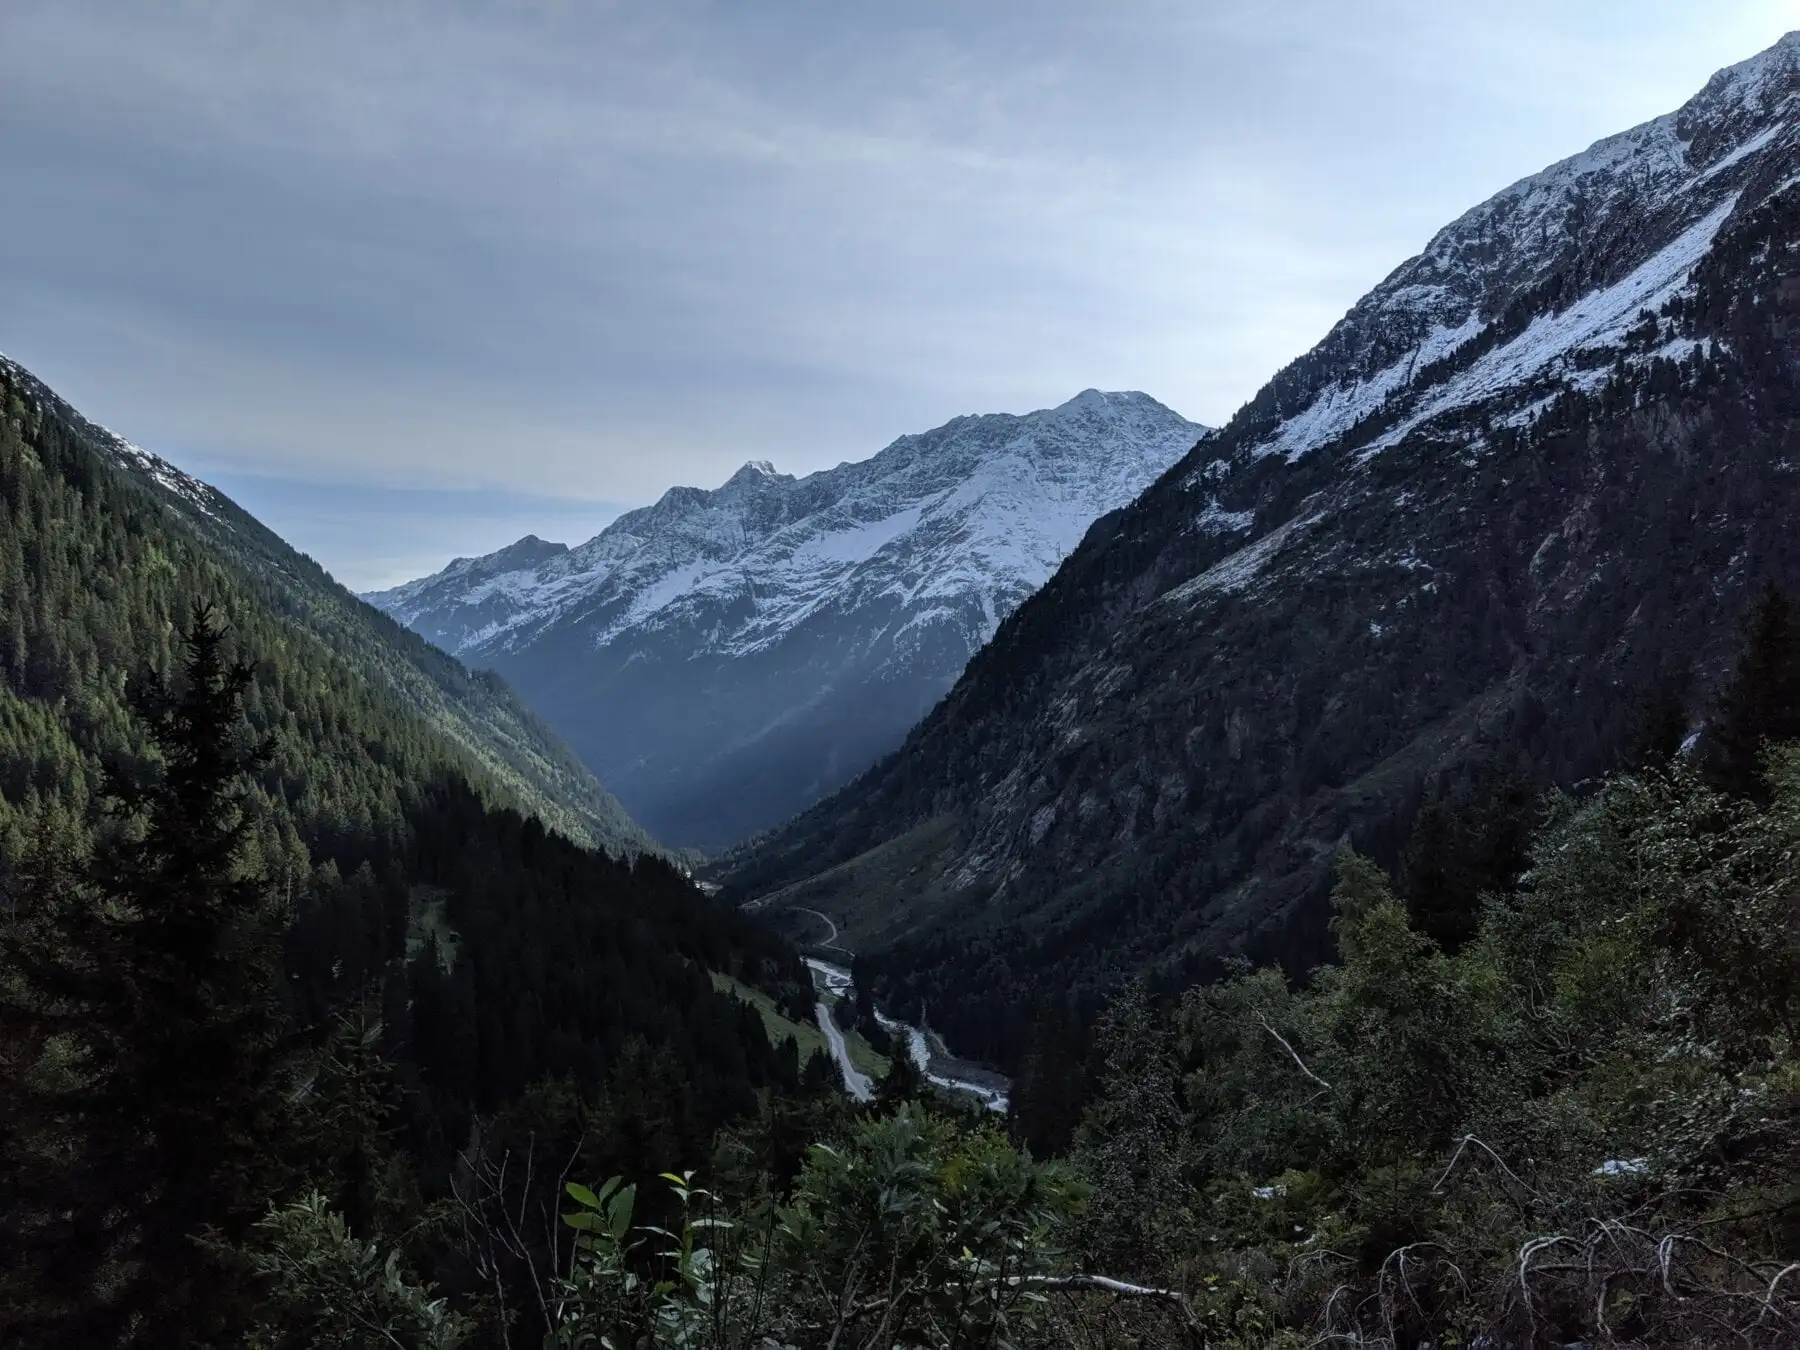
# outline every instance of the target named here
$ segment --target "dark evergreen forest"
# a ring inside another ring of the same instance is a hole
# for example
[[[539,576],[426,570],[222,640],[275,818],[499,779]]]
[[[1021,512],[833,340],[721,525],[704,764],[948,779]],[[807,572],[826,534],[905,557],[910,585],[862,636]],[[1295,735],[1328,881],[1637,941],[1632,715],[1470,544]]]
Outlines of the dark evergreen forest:
[[[265,1071],[302,1110],[258,1106],[266,1147],[244,1147],[242,1167],[331,1178],[331,1191],[364,1223],[383,1205],[450,1203],[453,1179],[536,1091],[580,1103],[592,1165],[633,1170],[673,1164],[771,1095],[798,1092],[804,1071],[792,1041],[772,1046],[754,1009],[715,991],[713,971],[759,986],[805,1016],[811,986],[795,955],[763,929],[708,900],[663,856],[594,851],[520,810],[557,781],[529,764],[554,756],[513,721],[519,769],[488,744],[474,746],[458,705],[500,722],[510,695],[457,668],[432,674],[466,701],[405,697],[413,653],[381,646],[388,621],[306,623],[294,611],[358,605],[315,575],[282,587],[250,551],[223,550],[118,462],[106,439],[29,381],[8,375],[0,391],[0,909],[10,956],[0,977],[7,1035],[0,1128],[7,1277],[0,1321],[7,1344],[182,1343],[151,1334],[202,1316],[204,1284],[188,1259],[206,1203],[164,1229],[104,1217],[117,1208],[152,1216],[186,1174],[154,1160],[206,1112],[192,1101],[160,1123],[142,1117],[154,1095],[153,1065],[215,1039],[245,1061],[204,1093],[223,1105]],[[387,1160],[383,1172],[319,1164],[320,1140],[339,1137],[343,1111],[366,1110],[372,1134],[349,1152]],[[162,954],[143,926],[174,901],[217,893]],[[38,1077],[47,1061],[97,1068],[90,1084],[60,1094]],[[155,1236],[166,1249],[106,1301],[93,1288],[133,1266]],[[210,805],[170,804],[187,771],[212,775]],[[147,1025],[194,1026],[187,1049],[142,1041]],[[591,838],[595,817],[578,792],[557,818]],[[234,956],[225,967],[198,958],[209,924]],[[196,751],[193,737],[211,726],[214,751]],[[88,1128],[100,1114],[119,1118],[101,1135]],[[64,1321],[75,1306],[98,1319]]]

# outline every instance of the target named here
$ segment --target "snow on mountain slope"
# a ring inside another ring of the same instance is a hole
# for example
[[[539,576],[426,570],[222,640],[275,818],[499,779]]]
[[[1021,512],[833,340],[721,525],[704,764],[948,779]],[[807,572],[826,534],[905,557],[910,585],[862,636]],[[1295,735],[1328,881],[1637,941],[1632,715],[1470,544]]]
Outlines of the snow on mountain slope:
[[[442,646],[514,678],[650,827],[676,842],[717,843],[780,818],[891,748],[1010,611],[1048,577],[1098,516],[1126,504],[1192,447],[1204,431],[1143,394],[1088,391],[1058,407],[1023,415],[967,416],[920,435],[902,437],[871,458],[795,479],[760,461],[747,464],[715,491],[680,487],[571,550],[530,537],[487,557],[457,560],[438,574],[366,598]],[[708,801],[759,782],[763,801],[724,810]],[[668,707],[670,681],[717,714]],[[732,788],[713,782],[729,761]],[[780,786],[762,775],[778,761]]]
[[[1388,424],[1370,450],[1395,444],[1410,431],[1506,390],[1532,395],[1605,378],[1607,360],[1641,312],[1659,310],[1679,290],[1731,212],[1754,164],[1778,160],[1800,142],[1800,34],[1790,34],[1770,49],[1717,75],[1681,109],[1614,136],[1513,185],[1451,223],[1352,309],[1313,352],[1281,373],[1245,411],[1258,424],[1244,442],[1248,454],[1299,457],[1378,417]]]
[[[796,479],[763,462],[748,463],[715,492],[675,487],[653,506],[624,515],[587,543],[570,550],[529,537],[492,555],[456,561],[439,574],[365,597],[412,626],[429,625],[451,650],[476,655],[526,648],[546,629],[572,617],[589,623],[594,646],[611,645],[636,628],[659,630],[740,599],[746,603],[732,621],[697,634],[696,651],[739,656],[770,647],[824,606],[891,596],[907,608],[909,626],[930,622],[936,605],[980,595],[988,627],[1049,575],[1097,516],[1130,500],[1205,432],[1142,394],[1105,394],[1090,390],[1057,408],[1025,416],[961,417],[932,432],[902,438],[873,458]],[[453,631],[445,615],[473,615]]]
[[[1641,730],[1644,701],[1678,683],[1697,716],[1739,645],[1738,616],[1764,578],[1800,585],[1800,33],[1717,75],[1686,105],[1527,178],[1451,222],[1130,507],[1101,523],[980,654],[898,753],[803,815],[717,862],[715,876],[740,898],[798,894],[843,925],[888,1007],[921,1006],[963,1052],[1016,1064],[1032,1005],[1069,1007],[1116,970],[1152,968],[1188,980],[1232,953],[1279,959],[1298,972],[1327,957],[1329,868],[1343,840],[1396,858],[1421,801],[1497,761],[1563,785],[1614,767]]]
[[[161,457],[134,444],[111,430],[82,419],[121,467],[156,484],[184,505],[222,524],[220,508],[225,499],[213,487],[189,475]],[[10,380],[34,391],[39,398],[61,400],[27,369],[0,353],[0,368]]]

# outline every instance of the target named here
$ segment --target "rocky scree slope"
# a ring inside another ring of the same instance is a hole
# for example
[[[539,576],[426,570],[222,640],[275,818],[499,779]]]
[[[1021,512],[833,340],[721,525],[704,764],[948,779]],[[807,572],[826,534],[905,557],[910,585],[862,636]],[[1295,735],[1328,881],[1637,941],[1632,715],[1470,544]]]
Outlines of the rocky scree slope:
[[[558,738],[495,675],[471,670],[349,593],[310,557],[300,553],[222,493],[165,460],[85,418],[20,365],[0,355],[0,374],[8,385],[78,431],[89,448],[141,486],[171,524],[194,538],[209,555],[233,571],[258,601],[296,630],[295,641],[315,640],[382,696],[425,722],[468,767],[474,780],[495,792],[498,804],[515,806],[578,843],[626,855],[658,850],[656,844]]]
[[[1193,979],[1239,953],[1304,969],[1324,957],[1327,870],[1344,839],[1392,861],[1420,802],[1476,763],[1502,758],[1542,782],[1571,782],[1617,763],[1647,689],[1674,687],[1699,709],[1737,646],[1737,619],[1763,580],[1800,581],[1800,33],[1753,59],[1719,74],[1687,105],[1520,182],[1449,225],[1131,507],[1104,520],[1042,590],[1016,612],[898,752],[800,818],[722,861],[728,894],[804,902],[846,920],[880,994],[900,1009],[923,1004],[959,1050],[1013,1064],[1045,1005],[1079,1003],[1127,969]]]
[[[1059,407],[1022,416],[970,416],[895,442],[870,459],[797,478],[751,462],[715,491],[678,487],[575,549],[529,537],[486,557],[457,560],[439,574],[366,598],[452,653],[505,674],[651,831],[670,844],[718,847],[783,820],[888,752],[951,685],[970,656],[1076,545],[1095,518],[1126,504],[1193,446],[1204,431],[1143,394],[1087,391]]]

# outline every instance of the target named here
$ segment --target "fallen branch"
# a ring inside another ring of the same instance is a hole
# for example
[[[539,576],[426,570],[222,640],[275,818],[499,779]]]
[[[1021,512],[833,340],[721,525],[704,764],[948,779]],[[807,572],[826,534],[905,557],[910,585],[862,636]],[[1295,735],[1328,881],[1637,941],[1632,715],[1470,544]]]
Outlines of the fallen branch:
[[[1110,1293],[1118,1297],[1141,1298],[1167,1303],[1178,1310],[1187,1329],[1197,1345],[1204,1349],[1208,1342],[1188,1296],[1181,1291],[1138,1285],[1110,1277],[1080,1273],[1065,1275],[1019,1275],[1007,1277],[1003,1282],[1010,1287],[1045,1292],[1072,1292],[1089,1291]]]
[[[1179,1312],[1186,1328],[1200,1350],[1206,1350],[1208,1343],[1203,1329],[1187,1295],[1177,1290],[1138,1285],[1106,1276],[1076,1273],[1065,1275],[1011,1275],[999,1279],[994,1283],[1015,1290],[1051,1293],[1099,1292],[1111,1294],[1118,1298],[1140,1298],[1169,1304]],[[892,1292],[857,1302],[848,1296],[841,1302],[837,1322],[827,1349],[835,1346],[838,1338],[849,1323],[875,1313],[891,1316],[894,1306],[911,1292],[910,1288],[896,1295]],[[812,1326],[810,1330],[823,1331],[823,1326]]]
[[[1018,1275],[1007,1277],[1003,1282],[1011,1287],[1044,1290],[1053,1292],[1071,1290],[1096,1290],[1134,1297],[1145,1297],[1173,1302],[1185,1307],[1188,1303],[1187,1295],[1179,1291],[1136,1285],[1110,1277],[1087,1274],[1064,1275]]]

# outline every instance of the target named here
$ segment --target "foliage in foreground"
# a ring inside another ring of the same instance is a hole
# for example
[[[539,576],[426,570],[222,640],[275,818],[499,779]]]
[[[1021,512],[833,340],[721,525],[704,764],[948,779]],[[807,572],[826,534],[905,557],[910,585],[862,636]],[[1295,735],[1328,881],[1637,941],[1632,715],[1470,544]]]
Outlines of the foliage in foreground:
[[[355,1238],[342,1216],[331,1210],[323,1194],[315,1192],[270,1213],[259,1225],[259,1240],[251,1250],[250,1263],[267,1289],[265,1318],[249,1343],[257,1350],[304,1345],[328,1345],[348,1350],[398,1345],[416,1346],[420,1350],[453,1350],[467,1343],[473,1324],[403,1270],[397,1250],[382,1251],[376,1243]]]
[[[1340,859],[1335,928],[1341,961],[1296,990],[1272,971],[1245,970],[1160,1012],[1138,991],[1116,1003],[1103,1035],[1106,1063],[1069,1164],[1036,1162],[994,1128],[908,1104],[847,1119],[811,1148],[792,1181],[720,1160],[717,1192],[675,1173],[647,1190],[616,1180],[595,1190],[570,1185],[564,1207],[578,1244],[553,1284],[550,1322],[562,1346],[1235,1345],[1793,1345],[1800,1335],[1800,750],[1770,760],[1765,803],[1719,793],[1682,765],[1614,780],[1585,803],[1554,799],[1517,887],[1488,897],[1468,941],[1452,954],[1415,928],[1380,870],[1351,852]],[[646,1196],[672,1201],[646,1220]]]
[[[1517,890],[1488,898],[1476,939],[1452,956],[1414,929],[1378,869],[1351,854],[1340,862],[1335,927],[1342,960],[1296,992],[1270,971],[1247,972],[1186,998],[1172,1049],[1186,1068],[1181,1156],[1164,1180],[1187,1195],[1160,1271],[1179,1282],[1204,1272],[1249,1280],[1275,1321],[1367,1344],[1466,1343],[1484,1334],[1505,1343],[1785,1344],[1800,1330],[1800,956],[1800,754],[1774,758],[1769,806],[1717,794],[1683,766],[1614,781],[1584,806],[1556,800]]]
[[[632,1230],[633,1191],[613,1181],[596,1193],[571,1185],[575,1207],[565,1220],[580,1231],[579,1247],[557,1319],[558,1345],[752,1345],[769,1336],[782,1343],[949,1344],[1016,1342],[1043,1328],[1045,1299],[1037,1287],[1059,1264],[1059,1237],[1079,1210],[1081,1191],[1064,1167],[1034,1163],[992,1126],[963,1128],[927,1111],[904,1106],[891,1116],[865,1121],[836,1145],[816,1144],[789,1197],[730,1207],[683,1175],[665,1177],[679,1203],[675,1227]],[[645,1255],[656,1277],[636,1273]]]

